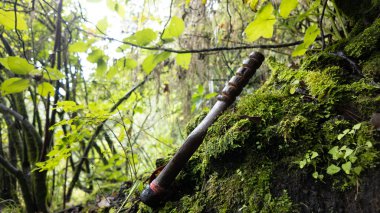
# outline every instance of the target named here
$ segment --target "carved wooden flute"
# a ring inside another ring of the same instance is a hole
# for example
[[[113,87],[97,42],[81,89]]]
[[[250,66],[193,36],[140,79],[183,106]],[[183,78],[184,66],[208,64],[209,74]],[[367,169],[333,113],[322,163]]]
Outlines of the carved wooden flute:
[[[237,96],[241,93],[243,88],[261,65],[264,60],[264,56],[258,52],[254,52],[249,55],[249,59],[245,60],[242,66],[237,70],[236,75],[231,78],[227,85],[218,96],[217,101],[213,107],[207,115],[201,122],[188,136],[184,143],[158,176],[144,189],[140,196],[142,202],[152,207],[159,205],[167,198],[169,190],[171,184],[193,154],[201,144],[207,132],[207,130],[223,111],[227,109],[235,100]]]

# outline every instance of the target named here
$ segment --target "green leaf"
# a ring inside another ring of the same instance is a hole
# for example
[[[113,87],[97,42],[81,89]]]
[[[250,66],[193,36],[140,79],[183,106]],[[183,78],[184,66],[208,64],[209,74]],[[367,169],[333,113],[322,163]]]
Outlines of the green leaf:
[[[112,66],[112,68],[111,66],[107,72],[106,77],[107,79],[111,79],[117,74],[118,70],[116,66]]]
[[[122,58],[117,61],[117,66],[118,70],[121,70],[119,71],[126,69],[133,69],[137,67],[137,63],[134,59],[128,58]]]
[[[157,38],[157,34],[151,29],[149,28],[147,28],[137,32],[133,35],[129,37],[124,39],[124,41],[132,43],[138,45],[142,46],[146,46]]]
[[[88,55],[87,60],[92,63],[97,63],[99,59],[103,57],[104,53],[103,51],[97,48],[93,48],[91,53]]]
[[[309,47],[315,40],[320,33],[320,31],[317,25],[315,24],[313,24],[306,30],[303,43],[297,46],[295,50],[293,51],[292,55],[293,57],[297,56],[301,56],[305,54],[305,53]]]
[[[357,159],[358,158],[354,155],[350,155],[348,158],[350,162],[351,161],[353,163],[355,163]]]
[[[347,134],[339,134],[337,137],[338,140],[340,140]]]
[[[101,77],[105,75],[104,74],[106,73],[108,67],[106,61],[105,62],[104,58],[100,58],[97,62],[96,75],[97,77]]]
[[[316,152],[314,151],[312,151],[311,154],[311,159],[313,159],[317,157],[318,156],[320,155]]]
[[[332,175],[336,174],[337,173],[341,170],[341,168],[333,164],[331,164],[327,169],[327,174]]]
[[[187,70],[189,67],[189,65],[191,61],[191,55],[192,57],[191,53],[187,53],[183,54],[177,54],[176,59],[176,61],[177,65],[178,65],[183,68]]]
[[[291,94],[295,94],[297,88],[296,87],[292,87],[291,89],[290,87],[289,93]]]
[[[37,93],[44,97],[47,97],[50,93],[50,96],[54,96],[55,90],[53,86],[49,83],[48,82],[44,82],[40,84],[37,87]]]
[[[179,37],[183,32],[185,28],[185,26],[184,21],[180,18],[176,16],[173,16],[169,24],[165,29],[164,34],[163,32],[162,39],[165,40],[169,40],[175,37]]]
[[[22,92],[22,91],[26,90],[29,86],[29,80],[20,78],[12,78],[5,80],[1,85],[1,91],[3,96],[5,95]]]
[[[309,27],[308,28],[305,33],[304,39],[304,43],[309,46],[312,44],[320,33],[320,30],[316,24],[314,24]]]
[[[43,73],[43,78],[47,80],[59,80],[65,78],[65,75],[55,68],[46,67],[44,72]]]
[[[143,70],[148,74],[157,66],[157,64],[163,61],[169,57],[170,55],[170,53],[168,52],[161,52],[163,53],[152,55],[150,55],[143,61],[142,66]]]
[[[350,174],[350,172],[352,165],[350,161],[347,162],[343,164],[341,165],[343,166],[341,166],[343,170],[346,174]]]
[[[105,33],[108,27],[108,24],[107,17],[104,17],[104,18],[98,21],[96,25],[97,30],[101,32],[101,33]]]
[[[210,93],[204,96],[206,97],[203,97],[207,100],[211,99],[217,96],[219,94],[215,92],[212,93]]]
[[[10,56],[6,58],[1,58],[0,62],[1,64],[12,72],[16,74],[22,75],[26,75],[30,73],[34,68],[34,66],[28,63],[26,59],[15,56]]]
[[[352,129],[356,130],[360,129],[361,125],[361,123],[357,123],[359,124],[354,125]]]
[[[90,45],[88,45],[82,41],[77,41],[79,42],[74,43],[69,46],[69,51],[72,52],[86,52],[88,50],[89,46]]]
[[[15,29],[15,24],[16,22],[15,15],[14,11],[5,11],[0,9],[0,25],[2,25],[4,26],[6,30],[10,30]],[[27,30],[28,28],[28,27],[25,21],[24,15],[21,13],[16,13],[17,21],[17,26],[16,26],[18,30]]]
[[[338,146],[335,146],[331,149],[330,149],[328,153],[332,155],[333,159],[335,160],[339,159],[340,155],[339,148]]]
[[[57,101],[57,106],[61,108],[66,112],[75,112],[80,109],[81,109],[85,108],[81,105],[77,105],[74,101],[59,101],[58,103]]]
[[[301,169],[305,167],[306,163],[306,160],[305,159],[301,161],[300,160],[299,165]]]
[[[292,57],[301,56],[305,54],[308,49],[309,46],[308,46],[303,43],[300,43],[302,44],[298,45],[292,53]]]
[[[244,31],[247,37],[246,40],[250,42],[254,41],[260,38],[261,37],[267,38],[271,38],[273,34],[273,31],[274,25],[276,21],[275,17],[273,14],[273,8],[272,4],[269,3],[260,10],[256,17],[254,21],[250,23]]]
[[[0,58],[0,62],[6,69],[10,70],[10,68],[8,64],[8,58]]]
[[[279,12],[282,17],[286,19],[289,16],[290,12],[296,8],[298,4],[298,0],[282,0],[280,6],[280,10]]]
[[[361,171],[362,173],[363,168],[360,166],[355,167],[353,168],[353,172],[357,175],[360,175]]]
[[[250,0],[249,3],[249,5],[253,12],[254,10],[256,12],[257,11],[257,7],[259,2],[259,0]]]
[[[352,154],[354,150],[350,149],[351,148],[346,148],[344,156],[344,160],[345,159]]]
[[[313,178],[318,179],[318,172],[316,171],[312,174]]]
[[[367,140],[366,145],[368,148],[372,148],[373,146],[373,145],[369,140],[368,142]]]

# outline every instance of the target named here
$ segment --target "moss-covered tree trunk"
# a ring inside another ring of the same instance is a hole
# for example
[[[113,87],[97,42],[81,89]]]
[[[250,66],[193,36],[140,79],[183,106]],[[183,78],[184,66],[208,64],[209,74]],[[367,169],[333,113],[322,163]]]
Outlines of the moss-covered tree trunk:
[[[360,23],[352,31],[349,38],[339,42],[323,51],[306,56],[298,69],[292,69],[269,57],[266,62],[271,71],[271,76],[263,86],[252,94],[241,98],[234,109],[224,113],[210,129],[200,150],[195,154],[177,180],[174,186],[172,199],[158,210],[165,212],[351,212],[380,212],[380,196],[378,192],[380,188],[380,132],[370,120],[372,115],[380,110],[380,18],[366,26]],[[261,122],[250,118],[261,117]],[[142,203],[141,210],[146,208]]]

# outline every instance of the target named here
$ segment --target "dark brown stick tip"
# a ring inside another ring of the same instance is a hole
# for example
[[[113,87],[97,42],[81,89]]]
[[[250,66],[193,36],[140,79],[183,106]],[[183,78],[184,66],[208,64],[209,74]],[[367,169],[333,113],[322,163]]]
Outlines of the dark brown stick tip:
[[[146,187],[142,192],[140,196],[141,201],[145,204],[153,208],[156,207],[160,206],[168,195],[168,190],[160,186],[153,180],[150,184],[146,186]]]
[[[249,56],[249,58],[254,59],[260,62],[261,64],[265,59],[265,58],[263,54],[259,52],[252,52]]]

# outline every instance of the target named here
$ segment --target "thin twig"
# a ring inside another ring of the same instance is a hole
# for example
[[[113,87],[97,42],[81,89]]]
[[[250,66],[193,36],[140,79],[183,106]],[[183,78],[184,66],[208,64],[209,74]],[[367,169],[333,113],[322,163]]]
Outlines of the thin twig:
[[[254,49],[258,49],[260,48],[265,49],[280,48],[294,46],[301,44],[304,41],[297,41],[289,43],[277,44],[266,44],[252,45],[248,45],[232,47],[216,47],[212,48],[196,49],[180,50],[169,48],[157,47],[153,47],[138,45],[130,42],[118,40],[118,39],[106,36],[101,36],[84,30],[79,28],[77,28],[78,30],[88,34],[89,35],[106,40],[113,41],[128,45],[142,49],[151,50],[162,51],[176,53],[203,53],[210,52],[229,51],[233,50]]]
[[[319,25],[321,33],[322,51],[323,50],[324,50],[326,45],[325,44],[324,36],[323,25],[323,21],[324,15],[328,0],[325,0],[323,6],[322,13],[319,21]]]
[[[169,13],[169,17],[167,21],[164,26],[163,30],[160,37],[162,41],[163,40],[165,40],[161,37],[163,36],[167,26],[169,23],[171,19],[172,15],[172,10],[173,0],[171,0]]]

